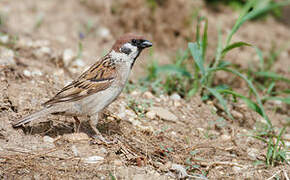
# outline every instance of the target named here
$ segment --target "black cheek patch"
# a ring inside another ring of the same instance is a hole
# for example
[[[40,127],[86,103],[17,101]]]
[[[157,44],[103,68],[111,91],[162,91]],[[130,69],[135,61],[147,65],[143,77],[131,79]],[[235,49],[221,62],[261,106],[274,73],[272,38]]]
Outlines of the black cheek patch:
[[[121,47],[120,51],[128,55],[133,51],[130,49],[125,47]]]

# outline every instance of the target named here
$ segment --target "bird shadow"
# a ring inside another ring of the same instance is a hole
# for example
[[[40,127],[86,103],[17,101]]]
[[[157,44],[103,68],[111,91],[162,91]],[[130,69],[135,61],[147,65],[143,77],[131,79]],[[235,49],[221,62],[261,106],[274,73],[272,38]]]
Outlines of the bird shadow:
[[[90,137],[92,137],[96,134],[90,126],[88,121],[83,120],[83,121],[79,126],[78,131],[76,129],[76,124],[72,122],[68,123],[68,122],[55,123],[54,124],[52,120],[44,122],[42,122],[37,124],[20,127],[26,135],[34,135],[49,136],[54,138],[58,136],[61,136],[65,134],[69,134],[78,132],[87,134]],[[99,122],[97,126],[97,128],[100,132],[102,135],[109,136],[117,134],[122,134],[121,131],[120,124],[118,120],[108,120],[106,116],[103,117],[103,118],[99,120]]]

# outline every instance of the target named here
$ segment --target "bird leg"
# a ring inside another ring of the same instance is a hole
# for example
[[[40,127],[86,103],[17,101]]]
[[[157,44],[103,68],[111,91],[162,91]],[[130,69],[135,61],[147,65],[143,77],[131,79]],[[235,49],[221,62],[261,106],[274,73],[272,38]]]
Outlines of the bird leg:
[[[94,138],[99,140],[105,143],[106,144],[112,144],[117,142],[115,140],[111,141],[106,140],[99,131],[96,127],[96,126],[98,122],[98,114],[94,114],[96,115],[90,116],[90,118],[89,123],[91,127],[95,133],[94,137],[93,135]]]

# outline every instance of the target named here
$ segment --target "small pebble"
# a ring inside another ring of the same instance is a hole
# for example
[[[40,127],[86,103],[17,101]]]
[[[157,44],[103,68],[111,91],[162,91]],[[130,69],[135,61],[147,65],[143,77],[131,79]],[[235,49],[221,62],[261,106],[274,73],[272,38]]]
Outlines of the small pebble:
[[[178,120],[177,115],[176,117],[173,113],[166,109],[159,107],[154,107],[150,108],[150,110],[151,112],[156,114],[159,117],[164,120],[170,121],[172,122],[176,122]]]
[[[104,160],[104,158],[100,156],[92,156],[90,157],[85,158],[82,160],[86,163],[92,164],[100,162]]]
[[[259,153],[259,150],[254,148],[249,148],[247,151],[247,153],[251,160],[256,160]]]
[[[231,139],[231,136],[227,135],[228,134],[223,134],[221,137],[221,138],[223,141],[227,141]]]
[[[181,99],[180,95],[176,93],[174,93],[170,96],[170,100],[171,99],[176,101],[177,99],[177,101]]]
[[[74,154],[74,156],[79,156],[79,153],[75,145],[72,145],[71,149]]]
[[[238,112],[239,111],[232,110],[231,113],[234,118],[238,119],[242,119],[244,117],[242,113]]]
[[[121,160],[114,160],[114,165],[117,166],[122,166],[123,164]]]
[[[164,172],[169,171],[169,170],[172,166],[172,162],[169,161],[167,162],[166,163],[161,165],[159,168],[159,170],[164,171]]]
[[[73,50],[69,49],[65,49],[63,53],[63,61],[66,67],[67,66],[68,66],[75,56]]]
[[[181,165],[177,164],[172,164],[171,169],[172,170],[176,171],[176,172],[178,175],[178,179],[185,178],[188,176],[188,175],[185,168]]]
[[[146,91],[145,93],[144,91],[143,97],[147,99],[154,99],[155,97],[150,91]]]
[[[156,112],[152,111],[148,111],[145,115],[148,119],[155,119],[156,116]]]
[[[48,136],[44,136],[43,139],[44,143],[45,142],[53,143],[54,141],[54,139]]]
[[[81,141],[85,141],[89,140],[89,138],[87,134],[83,133],[75,133],[71,134],[67,134],[63,135],[63,138],[68,141],[71,142]]]
[[[7,44],[9,41],[9,36],[7,35],[0,35],[0,42],[4,44]]]

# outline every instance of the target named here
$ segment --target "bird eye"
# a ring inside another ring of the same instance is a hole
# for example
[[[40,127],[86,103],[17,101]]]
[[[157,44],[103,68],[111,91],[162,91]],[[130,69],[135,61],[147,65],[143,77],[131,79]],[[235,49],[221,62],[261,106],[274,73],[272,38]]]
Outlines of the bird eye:
[[[135,39],[133,39],[132,42],[132,44],[137,44],[137,40]]]

